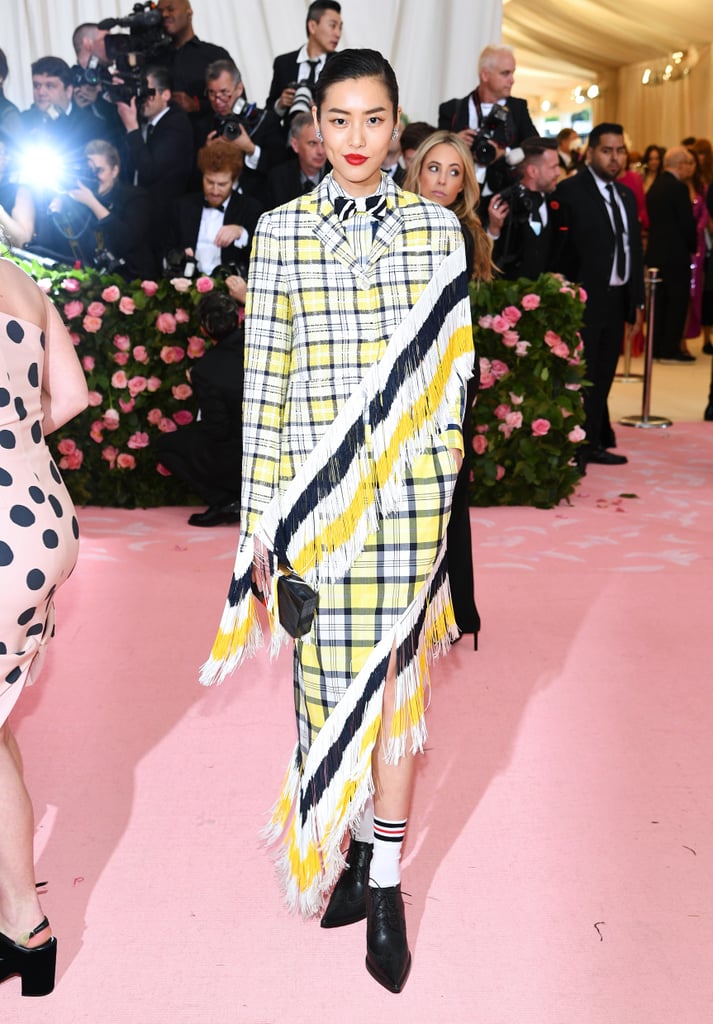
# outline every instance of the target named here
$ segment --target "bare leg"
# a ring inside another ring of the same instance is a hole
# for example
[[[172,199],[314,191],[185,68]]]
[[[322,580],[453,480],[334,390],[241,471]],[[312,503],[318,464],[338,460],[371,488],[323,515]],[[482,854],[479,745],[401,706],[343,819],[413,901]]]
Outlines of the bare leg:
[[[395,764],[386,764],[385,751],[391,729],[394,709],[396,671],[395,666],[395,653],[392,653],[387,672],[383,703],[382,721],[372,757],[372,769],[375,789],[374,798],[374,812],[376,817],[387,820],[400,820],[408,817],[413,787],[415,764],[415,756],[409,752]]]
[[[6,722],[0,729],[0,820],[2,824],[0,831],[0,931],[14,941],[28,933],[41,921],[43,915],[36,893],[33,854],[34,817],[31,802],[22,777],[21,760],[17,744]],[[32,938],[28,945],[35,946],[46,942],[51,934],[48,928]]]

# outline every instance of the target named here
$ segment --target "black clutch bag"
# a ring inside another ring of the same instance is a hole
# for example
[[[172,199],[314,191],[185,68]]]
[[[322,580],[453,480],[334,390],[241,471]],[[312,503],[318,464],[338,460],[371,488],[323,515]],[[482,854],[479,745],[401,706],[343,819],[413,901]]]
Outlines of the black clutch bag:
[[[286,632],[295,639],[303,636],[310,631],[318,602],[318,595],[303,579],[290,568],[281,566],[277,582],[277,596],[279,621]]]

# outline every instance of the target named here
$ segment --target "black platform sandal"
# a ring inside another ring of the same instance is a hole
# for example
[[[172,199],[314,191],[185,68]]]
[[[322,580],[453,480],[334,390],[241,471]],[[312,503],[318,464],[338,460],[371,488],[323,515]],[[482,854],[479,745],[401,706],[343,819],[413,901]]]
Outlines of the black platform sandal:
[[[21,976],[22,996],[42,996],[50,993],[54,990],[57,946],[56,938],[52,937],[44,943],[35,947],[28,947],[25,943],[50,926],[46,917],[31,932],[21,937],[25,942],[15,942],[0,932],[0,982],[16,974]]]

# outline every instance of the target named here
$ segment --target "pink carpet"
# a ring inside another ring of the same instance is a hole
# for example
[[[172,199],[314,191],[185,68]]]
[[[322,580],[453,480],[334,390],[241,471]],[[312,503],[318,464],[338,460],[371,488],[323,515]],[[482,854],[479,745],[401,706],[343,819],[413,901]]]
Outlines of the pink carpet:
[[[58,597],[58,634],[43,678],[21,701],[15,719],[37,815],[37,877],[49,882],[43,901],[60,941],[58,989],[44,1000],[21,1000],[17,978],[0,985],[0,1021],[32,1024],[286,1024],[316,1021],[494,1024],[709,1024],[713,1003],[713,865],[712,854],[713,720],[709,640],[713,631],[713,432],[708,424],[678,424],[668,431],[618,430],[628,467],[591,467],[571,505],[548,511],[520,508],[472,509],[478,602],[485,623],[477,655],[463,642],[435,666],[428,755],[421,762],[405,857],[404,884],[414,970],[401,996],[384,992],[364,971],[364,926],[328,932],[285,912],[258,830],[278,789],[293,742],[289,657],[272,664],[264,653],[220,688],[203,690],[195,678],[213,638],[232,564],[236,529],[201,530],[186,526],[187,510],[81,510],[82,550],[77,571]]]

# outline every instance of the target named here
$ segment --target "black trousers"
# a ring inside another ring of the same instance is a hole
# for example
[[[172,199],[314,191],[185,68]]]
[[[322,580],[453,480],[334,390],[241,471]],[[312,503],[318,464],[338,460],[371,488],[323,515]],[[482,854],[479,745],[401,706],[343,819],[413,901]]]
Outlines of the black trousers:
[[[586,363],[585,379],[592,384],[583,388],[583,397],[585,414],[586,448],[608,447],[611,443],[611,430],[607,408],[608,395],[615,375],[623,338],[626,310],[626,287],[610,289],[608,295],[609,305],[604,322],[583,327],[581,333],[584,344],[584,356]]]
[[[680,351],[690,299],[690,277],[673,277],[664,270],[660,271],[662,279],[655,292],[653,345],[653,357],[660,359],[675,358]]]

